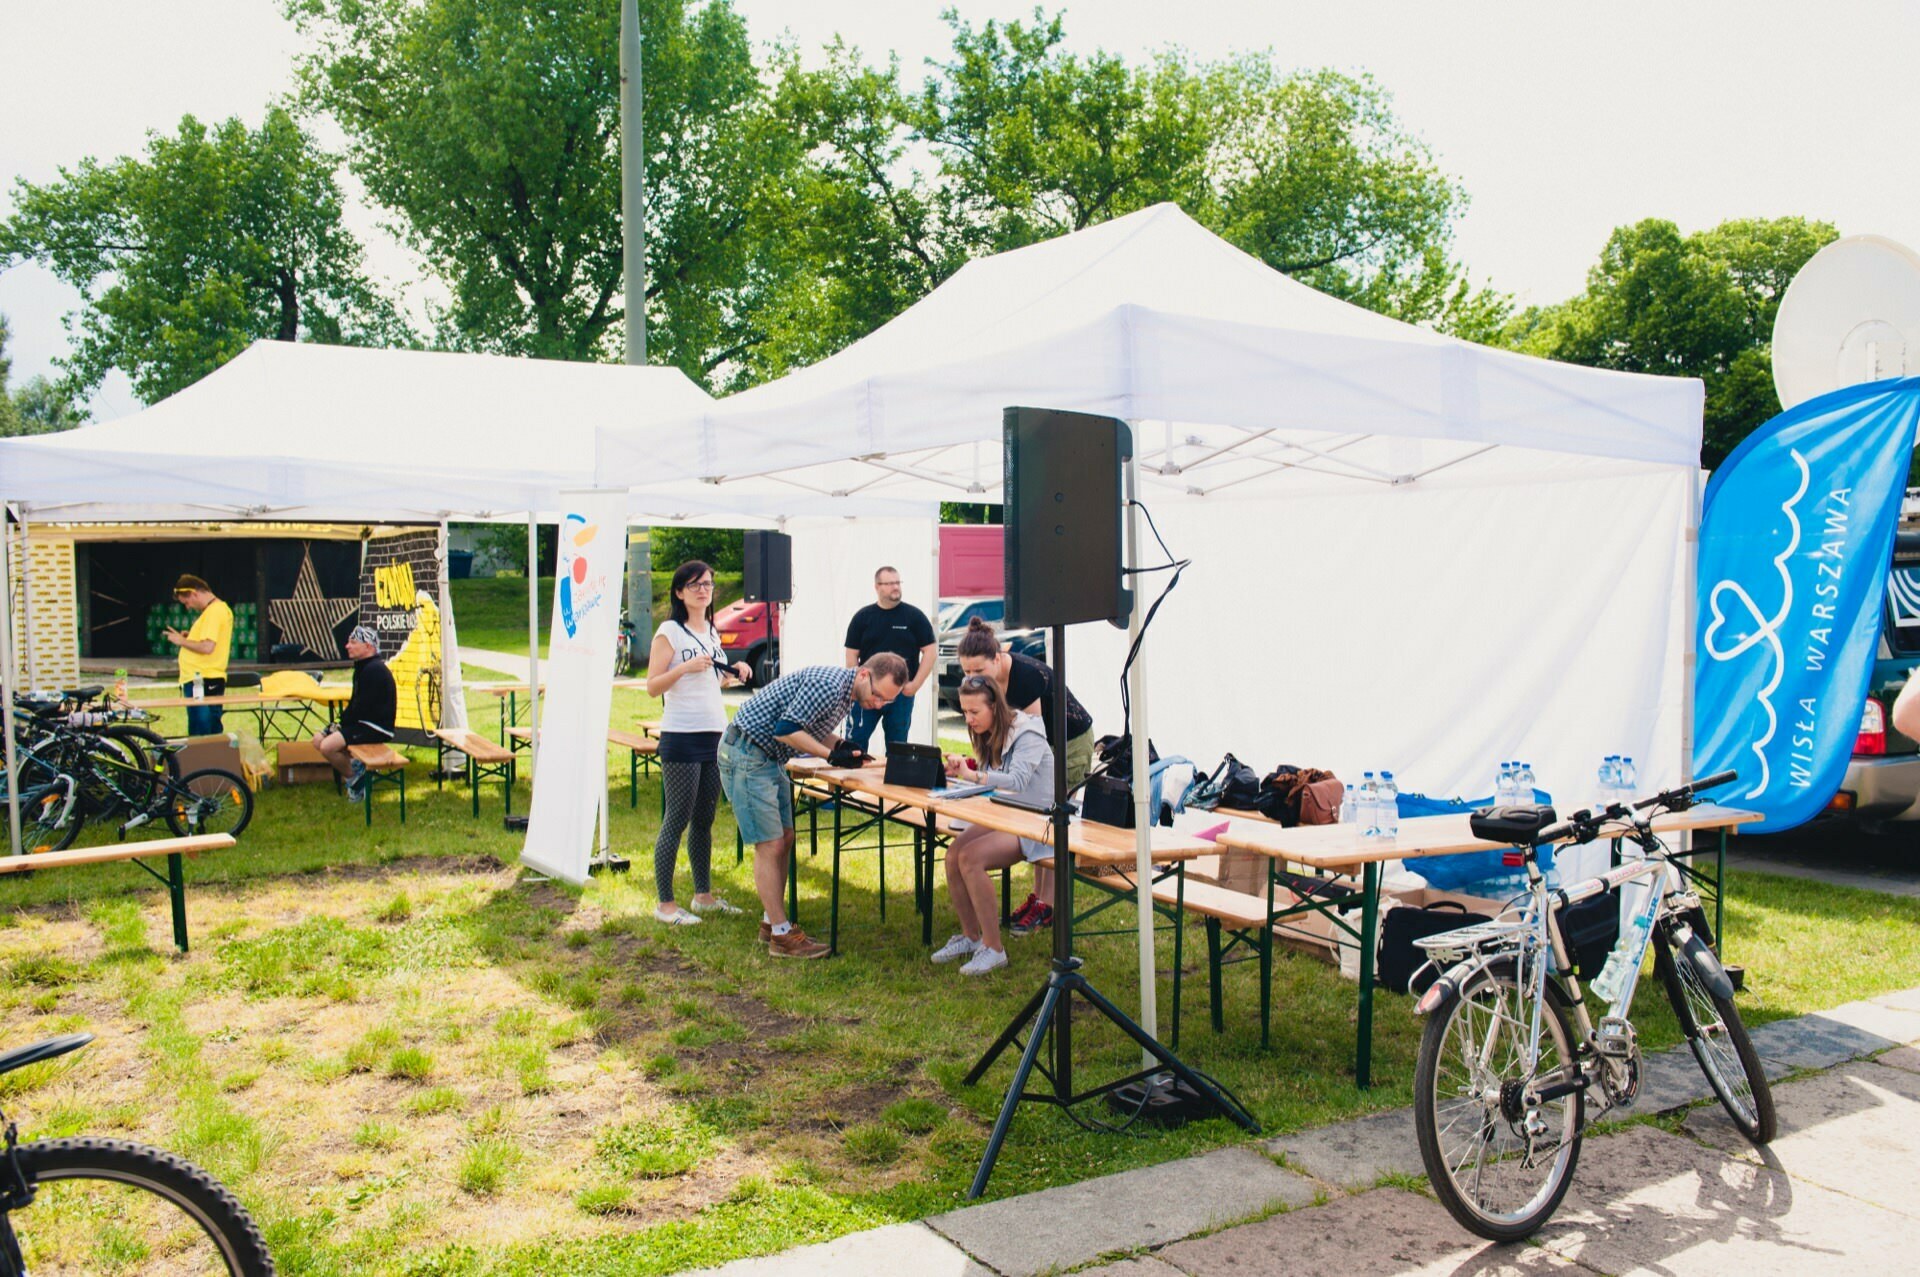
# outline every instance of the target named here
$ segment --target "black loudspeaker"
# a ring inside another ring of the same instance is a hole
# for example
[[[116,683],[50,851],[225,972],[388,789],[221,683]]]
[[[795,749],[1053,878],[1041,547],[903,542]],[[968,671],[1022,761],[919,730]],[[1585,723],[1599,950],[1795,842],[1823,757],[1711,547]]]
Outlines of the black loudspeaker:
[[[1131,432],[1122,420],[1073,412],[1009,407],[1003,417],[1004,587],[1007,624],[1024,627],[1058,625],[1100,620],[1123,623],[1132,609],[1132,593],[1124,585],[1122,566],[1122,472],[1132,448]]]
[[[791,537],[781,532],[749,530],[744,533],[743,588],[745,600],[749,602],[768,601],[782,603],[791,602]]]

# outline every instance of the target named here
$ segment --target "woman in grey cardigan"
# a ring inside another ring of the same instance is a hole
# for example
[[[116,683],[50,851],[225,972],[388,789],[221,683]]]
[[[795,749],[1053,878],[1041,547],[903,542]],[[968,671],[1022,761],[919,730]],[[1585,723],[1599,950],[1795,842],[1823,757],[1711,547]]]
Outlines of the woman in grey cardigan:
[[[1053,756],[1040,719],[1012,710],[999,686],[989,675],[968,675],[959,686],[959,701],[973,745],[974,759],[949,756],[945,763],[948,774],[966,783],[986,784],[1004,795],[1049,804],[1054,797]],[[990,874],[1025,860],[1038,861],[1052,855],[1051,845],[975,826],[955,835],[945,861],[949,892],[962,930],[931,956],[936,964],[965,959],[962,975],[983,975],[1008,964],[999,926],[997,896]]]

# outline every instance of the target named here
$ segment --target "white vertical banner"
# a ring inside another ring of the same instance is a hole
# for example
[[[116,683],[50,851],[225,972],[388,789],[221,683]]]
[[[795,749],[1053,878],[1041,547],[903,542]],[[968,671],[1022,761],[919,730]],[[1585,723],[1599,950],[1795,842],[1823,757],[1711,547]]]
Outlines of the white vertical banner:
[[[547,687],[539,729],[541,736],[528,833],[521,861],[533,869],[576,884],[585,883],[593,851],[595,822],[607,787],[606,755],[617,626],[624,581],[626,494],[623,489],[564,492],[546,673]]]

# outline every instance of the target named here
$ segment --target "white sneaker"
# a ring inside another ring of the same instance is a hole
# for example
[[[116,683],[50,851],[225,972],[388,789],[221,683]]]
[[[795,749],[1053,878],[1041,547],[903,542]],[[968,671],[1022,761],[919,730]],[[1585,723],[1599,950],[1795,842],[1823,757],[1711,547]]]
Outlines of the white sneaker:
[[[702,922],[701,918],[685,909],[678,909],[670,914],[665,912],[663,908],[657,907],[654,914],[657,921],[669,925],[687,926],[698,925]]]
[[[980,943],[969,938],[963,934],[956,934],[939,949],[931,955],[930,960],[937,964],[943,964],[966,958],[970,958],[981,950]]]
[[[715,897],[712,903],[703,904],[696,900],[689,901],[688,907],[697,914],[705,914],[710,913],[737,916],[743,913],[742,909],[723,898]]]
[[[970,960],[960,967],[960,973],[969,976],[977,976],[987,974],[1008,964],[1008,956],[1004,950],[995,950],[981,946]]]

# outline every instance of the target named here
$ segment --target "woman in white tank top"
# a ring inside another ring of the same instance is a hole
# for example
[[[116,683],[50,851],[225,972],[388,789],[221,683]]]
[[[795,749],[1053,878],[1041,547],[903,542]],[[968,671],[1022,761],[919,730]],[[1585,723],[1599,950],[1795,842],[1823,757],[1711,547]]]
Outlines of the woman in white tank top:
[[[698,924],[700,912],[741,913],[739,908],[711,893],[711,829],[721,789],[717,764],[717,744],[728,723],[720,689],[746,681],[750,673],[744,662],[729,669],[710,615],[715,580],[710,566],[697,560],[681,564],[671,578],[670,618],[657,630],[651,645],[646,686],[648,693],[665,701],[658,756],[663,776],[663,817],[655,848],[655,871],[659,902],[655,915],[660,922],[677,925]],[[683,833],[686,838],[695,891],[690,903],[692,912],[680,909],[674,899],[673,877]]]

